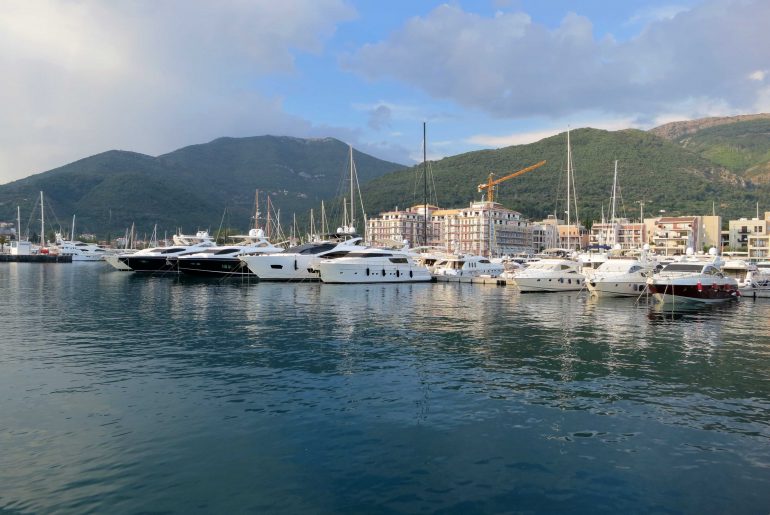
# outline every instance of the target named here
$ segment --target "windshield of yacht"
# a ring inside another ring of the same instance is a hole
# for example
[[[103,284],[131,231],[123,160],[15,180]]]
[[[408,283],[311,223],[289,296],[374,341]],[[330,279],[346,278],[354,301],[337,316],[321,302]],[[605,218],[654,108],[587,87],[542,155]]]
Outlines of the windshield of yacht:
[[[614,261],[610,260],[602,264],[597,268],[597,272],[631,273],[635,272],[641,269],[637,262],[632,260],[622,260]]]
[[[699,273],[703,270],[704,266],[703,264],[691,263],[672,263],[663,268],[662,272],[678,272],[695,273]]]
[[[389,252],[351,252],[344,257],[359,258],[365,258],[386,257],[390,257],[394,255]]]

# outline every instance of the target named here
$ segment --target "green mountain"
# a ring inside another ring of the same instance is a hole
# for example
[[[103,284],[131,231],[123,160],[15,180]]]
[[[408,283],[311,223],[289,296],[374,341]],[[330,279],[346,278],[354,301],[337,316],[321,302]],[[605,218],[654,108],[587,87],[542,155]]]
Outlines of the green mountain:
[[[21,206],[23,227],[28,225],[33,233],[37,228],[32,212],[42,190],[45,194],[47,227],[69,226],[73,214],[77,215],[76,232],[92,232],[102,236],[121,234],[134,222],[139,232],[150,232],[155,224],[163,231],[173,232],[177,227],[191,233],[199,228],[217,229],[223,218],[225,226],[244,230],[252,224],[255,190],[261,191],[261,212],[265,212],[265,194],[270,194],[274,207],[281,210],[283,220],[289,220],[293,212],[302,213],[341,194],[349,166],[349,147],[336,139],[303,139],[287,137],[262,136],[246,138],[221,138],[205,144],[189,146],[158,157],[123,151],[109,151],[42,173],[0,186],[0,220],[16,219],[16,205]],[[402,167],[398,164],[384,161],[354,150],[358,179],[362,183]],[[34,218],[40,216],[38,207]]]
[[[770,114],[760,114],[723,118],[712,118],[687,122],[676,122],[650,130],[655,134],[675,142],[684,148],[726,168],[755,183],[770,183]]]
[[[713,204],[722,216],[744,216],[754,212],[756,200],[764,201],[768,192],[766,188],[748,182],[727,168],[651,133],[637,130],[606,131],[594,129],[581,129],[570,132],[580,219],[587,223],[601,218],[602,206],[607,213],[611,195],[614,161],[618,160],[620,192],[619,209],[622,215],[639,218],[639,201],[645,201],[645,217],[664,209],[667,214],[711,214]],[[566,132],[531,144],[473,152],[445,158],[430,164],[438,202],[443,207],[467,206],[470,200],[482,198],[476,188],[491,172],[500,177],[545,159],[549,162],[544,166],[503,183],[499,187],[496,200],[532,219],[556,213],[562,217],[566,207]],[[418,185],[421,166],[401,170],[373,180],[364,187],[363,196],[369,213],[422,203],[422,187]]]

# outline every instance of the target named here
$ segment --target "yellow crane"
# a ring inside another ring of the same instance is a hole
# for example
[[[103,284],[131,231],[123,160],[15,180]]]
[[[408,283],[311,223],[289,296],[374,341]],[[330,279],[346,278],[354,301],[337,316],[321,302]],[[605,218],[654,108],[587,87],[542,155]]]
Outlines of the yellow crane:
[[[489,175],[488,182],[480,184],[478,187],[478,191],[480,192],[486,189],[489,203],[494,201],[494,192],[495,186],[503,182],[538,168],[546,164],[545,160],[518,171],[494,180],[494,176],[491,172]]]

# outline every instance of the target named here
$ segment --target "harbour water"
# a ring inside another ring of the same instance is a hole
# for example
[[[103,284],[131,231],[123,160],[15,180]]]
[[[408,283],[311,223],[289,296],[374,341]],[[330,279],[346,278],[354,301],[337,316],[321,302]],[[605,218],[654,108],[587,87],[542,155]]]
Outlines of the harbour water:
[[[58,265],[18,263],[0,266],[0,513],[418,513],[767,513],[770,501],[770,300],[753,300],[682,314],[662,313],[632,299],[594,300],[584,294],[519,294],[514,288],[450,283],[365,285],[279,284],[138,276],[93,263]]]

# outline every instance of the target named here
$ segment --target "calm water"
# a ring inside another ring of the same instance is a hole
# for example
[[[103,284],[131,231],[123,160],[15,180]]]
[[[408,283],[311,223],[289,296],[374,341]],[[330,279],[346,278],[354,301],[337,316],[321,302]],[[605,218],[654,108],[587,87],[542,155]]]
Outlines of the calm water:
[[[258,512],[263,513],[769,513],[770,493],[770,301],[752,301],[676,316],[658,313],[632,300],[595,300],[572,294],[519,295],[513,288],[444,284],[345,286],[341,285],[244,283],[136,276],[89,263],[68,265],[0,264],[0,513]]]

